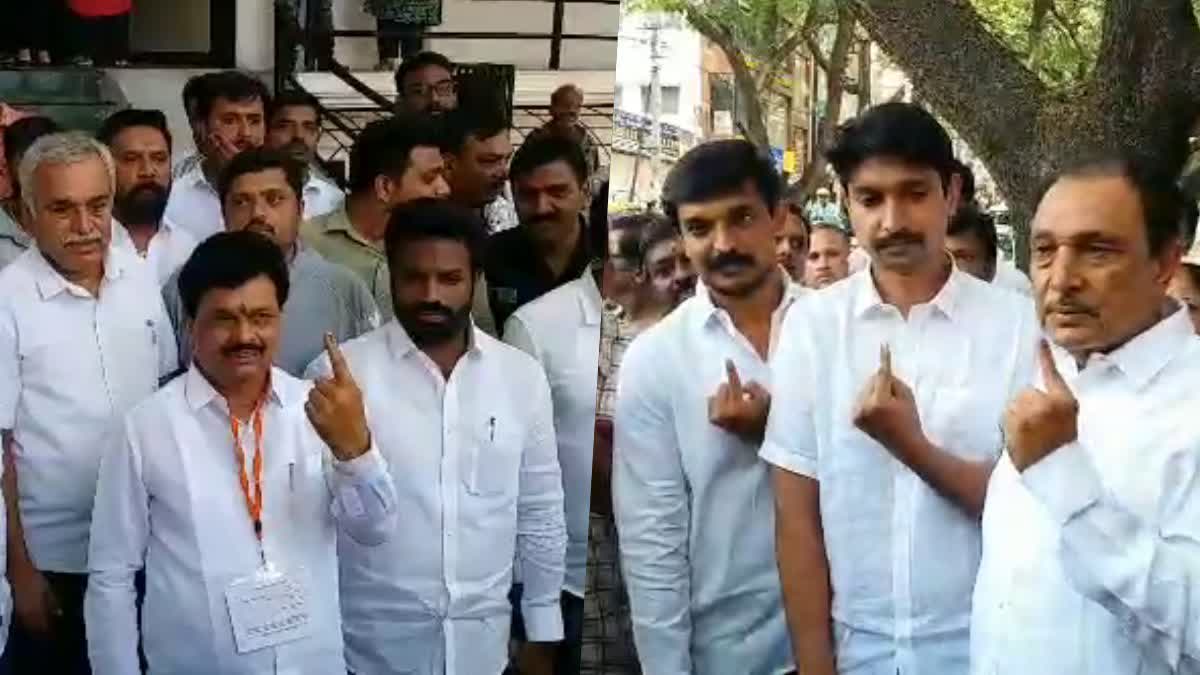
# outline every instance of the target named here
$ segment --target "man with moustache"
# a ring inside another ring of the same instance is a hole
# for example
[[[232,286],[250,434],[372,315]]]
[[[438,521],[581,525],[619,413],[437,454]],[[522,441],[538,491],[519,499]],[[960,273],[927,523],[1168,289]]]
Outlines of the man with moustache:
[[[588,203],[588,179],[586,162],[577,144],[566,138],[549,136],[525,142],[514,156],[510,171],[517,211],[521,222],[519,226],[494,235],[491,239],[485,269],[489,288],[491,308],[498,324],[504,325],[510,315],[523,305],[562,285],[578,279],[587,267],[592,257],[583,216]]]
[[[962,675],[968,671],[970,601],[980,550],[979,520],[989,475],[1003,445],[1000,427],[1005,404],[1027,383],[1038,331],[1031,303],[958,270],[945,250],[946,229],[960,194],[949,135],[927,111],[908,103],[890,103],[875,107],[841,127],[828,156],[846,191],[850,222],[871,259],[870,267],[812,296],[786,318],[771,375],[776,388],[761,457],[773,467],[778,559],[794,654],[804,675]]]
[[[116,172],[116,196],[113,206],[114,225],[112,238],[115,245],[123,247],[149,265],[160,285],[180,268],[198,243],[189,233],[177,227],[164,217],[171,184],[171,138],[162,111],[127,109],[115,113],[105,120],[96,137],[109,147],[114,159]]]
[[[458,108],[458,88],[454,78],[454,64],[442,54],[430,51],[424,51],[405,58],[395,73],[394,77],[397,94],[397,113],[404,113],[437,116]]]
[[[769,473],[756,454],[770,406],[768,359],[782,344],[777,328],[806,292],[789,280],[775,259],[775,237],[782,225],[781,182],[770,161],[745,140],[721,140],[691,149],[672,169],[663,191],[664,212],[682,232],[683,247],[701,275],[695,295],[633,341],[625,355],[619,372],[614,425],[613,504],[637,650],[644,672],[660,675],[778,675],[795,672],[775,564]]]
[[[983,557],[974,593],[971,632],[971,673],[1021,673],[1025,675],[1194,675],[1200,672],[1200,442],[1196,385],[1200,378],[1200,344],[1182,307],[1164,292],[1180,261],[1185,200],[1171,174],[1137,159],[1116,156],[1087,161],[1063,170],[1042,190],[1031,226],[1031,272],[1038,312],[1045,331],[1038,381],[1012,400],[1004,417],[1005,450],[990,480],[983,518]]]
[[[277,94],[271,101],[268,109],[265,147],[290,153],[308,168],[308,177],[305,183],[303,195],[306,207],[305,219],[314,218],[338,210],[345,198],[345,194],[325,173],[316,152],[321,133],[321,109],[317,99],[305,91],[287,90]]]
[[[510,137],[511,126],[500,112],[485,104],[449,111],[439,122],[443,129],[443,151],[446,162],[447,179],[450,185],[452,200],[466,207],[479,210],[488,224],[489,233],[493,234],[516,227],[517,216],[504,194],[509,178],[509,161],[512,157],[513,149]]]
[[[333,363],[332,376],[309,384],[272,367],[290,284],[286,259],[275,243],[251,231],[220,233],[202,243],[180,272],[180,287],[195,350],[187,372],[125,414],[107,446],[96,489],[86,604],[88,647],[95,675],[138,674],[138,645],[143,644],[150,672],[184,675],[267,675],[283,672],[305,675],[345,673],[337,590],[337,535],[343,533],[366,546],[378,546],[392,537],[399,514],[394,486],[366,420],[361,393],[330,335],[325,347]],[[139,627],[133,577],[140,568],[145,570],[146,594]]]
[[[840,226],[819,222],[814,225],[811,231],[805,269],[804,284],[810,288],[821,289],[833,284],[849,276],[850,236]]]
[[[788,201],[787,206],[788,213],[783,229],[776,239],[777,259],[795,283],[803,283],[805,275],[805,267],[809,246],[809,239],[812,228],[808,221],[803,209],[799,204]]]
[[[19,171],[28,226],[36,244],[0,273],[0,430],[5,450],[4,494],[8,520],[7,571],[13,590],[15,619],[6,654],[14,673],[51,673],[66,675],[89,672],[82,602],[87,581],[88,541],[94,494],[105,436],[125,412],[156,390],[160,379],[174,367],[175,347],[152,273],[122,249],[110,246],[115,170],[107,148],[88,136],[71,133],[42,136],[23,156]]]
[[[195,129],[200,141],[198,148],[201,160],[188,166],[185,172],[176,177],[172,186],[165,217],[200,241],[224,229],[222,206],[217,186],[220,175],[233,158],[245,150],[262,147],[265,137],[265,112],[269,104],[270,96],[265,84],[253,76],[235,71],[225,71],[208,78],[195,90]]]
[[[549,675],[553,645],[564,637],[560,606],[566,548],[562,475],[559,467],[550,385],[534,359],[476,329],[469,318],[473,286],[480,275],[486,235],[481,217],[471,211],[442,200],[423,199],[396,207],[386,234],[395,320],[343,346],[348,369],[360,383],[376,443],[386,458],[400,497],[401,517],[396,535],[384,546],[368,549],[343,537],[339,542],[340,592],[349,669],[360,675],[403,672],[418,675],[499,675],[507,665],[510,622],[508,594],[516,563],[526,584],[520,611],[530,640],[538,645],[528,655],[528,675]],[[329,364],[324,358],[310,366],[310,374],[329,373]]]
[[[260,147],[238,155],[222,174],[218,189],[225,210],[224,220],[229,231],[249,230],[267,236],[283,251],[291,274],[291,291],[284,310],[282,334],[275,364],[293,376],[300,376],[306,367],[323,349],[323,336],[328,333],[340,341],[350,340],[379,326],[378,310],[365,284],[349,270],[327,261],[298,240],[303,203],[301,198],[305,167],[289,155]],[[176,274],[163,287],[163,295],[175,332],[182,367],[186,368],[192,355],[191,330]]]

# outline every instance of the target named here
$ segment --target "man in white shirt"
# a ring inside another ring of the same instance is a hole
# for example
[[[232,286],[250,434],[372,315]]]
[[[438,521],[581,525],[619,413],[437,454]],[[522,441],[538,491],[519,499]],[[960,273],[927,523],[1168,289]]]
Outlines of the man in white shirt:
[[[477,214],[442,200],[424,199],[398,206],[388,227],[386,245],[392,279],[395,320],[343,346],[349,366],[362,386],[371,427],[396,483],[403,517],[391,545],[368,549],[344,537],[339,540],[342,615],[350,670],[360,675],[411,673],[418,675],[499,675],[507,664],[511,614],[508,596],[517,564],[525,587],[521,610],[530,641],[542,644],[526,653],[529,675],[550,675],[553,644],[564,637],[559,602],[563,586],[566,543],[562,488],[550,388],[545,375],[531,357],[486,335],[472,324],[470,310],[473,287],[481,272],[485,227]],[[324,358],[310,367],[310,375],[329,371]]]
[[[821,289],[843,280],[850,275],[849,262],[851,247],[849,234],[839,226],[822,223],[817,223],[812,226],[806,254],[807,260],[804,270],[804,285],[813,289]]]
[[[1000,423],[1005,404],[1028,381],[1038,330],[1030,301],[984,283],[956,268],[945,250],[946,229],[959,194],[948,134],[929,113],[909,103],[876,106],[842,127],[828,157],[848,192],[847,206],[855,232],[872,259],[869,268],[813,295],[787,317],[771,372],[776,388],[761,457],[774,466],[779,569],[796,658],[804,675],[963,675],[968,670],[970,597],[979,558],[979,517],[989,474],[1001,448]]]
[[[568,540],[562,602],[565,638],[555,658],[555,675],[579,674],[583,631],[583,615],[588,553],[588,528],[590,508],[600,329],[603,300],[599,288],[600,266],[593,264],[581,277],[520,308],[507,321],[503,334],[505,342],[521,349],[535,358],[546,373],[551,387],[559,463],[562,470]]]
[[[23,157],[19,173],[34,246],[0,273],[0,426],[9,463],[4,485],[8,522],[8,572],[13,586],[16,623],[7,649],[14,673],[87,673],[82,604],[87,572],[88,534],[104,436],[126,411],[155,390],[175,359],[174,345],[154,278],[144,266],[110,245],[114,171],[112,157],[102,144],[81,134],[55,134],[39,139]]]
[[[1006,448],[989,484],[983,519],[983,557],[972,603],[971,672],[980,675],[1194,675],[1200,672],[1200,428],[1195,422],[1200,405],[1200,341],[1194,336],[1186,313],[1164,290],[1180,260],[1184,199],[1173,178],[1126,159],[1108,159],[1067,168],[1043,191],[1031,227],[1031,266],[1038,310],[1049,343],[1042,346],[1040,378],[1010,403],[1005,419]]]
[[[1028,278],[1008,262],[999,257],[995,225],[991,216],[972,203],[959,208],[950,222],[946,239],[947,249],[961,270],[984,281],[1021,294],[1032,298],[1032,288]]]
[[[315,218],[340,209],[345,198],[344,192],[323,171],[316,151],[321,132],[321,112],[318,100],[306,91],[288,90],[277,94],[270,103],[265,146],[272,149],[289,152],[306,165],[309,173],[304,187],[305,219]]]
[[[787,210],[780,202],[781,181],[770,162],[745,140],[707,142],[689,152],[674,166],[664,188],[664,211],[681,230],[684,249],[700,274],[695,295],[635,339],[626,352],[619,371],[614,423],[613,504],[637,650],[644,672],[660,675],[779,675],[795,671],[774,559],[773,516],[768,468],[757,457],[770,400],[767,360],[778,345],[778,326],[804,292],[775,261],[775,239]]]
[[[109,147],[114,159],[116,171],[116,195],[113,207],[114,224],[112,238],[114,245],[125,248],[131,256],[145,261],[160,285],[185,263],[197,242],[189,233],[174,226],[164,215],[171,185],[171,138],[163,112],[154,110],[124,109],[106,119],[96,137]]]
[[[95,675],[138,674],[139,621],[135,606],[134,572],[144,568],[147,586],[139,631],[150,672],[186,675],[271,675],[284,672],[302,675],[345,673],[337,588],[337,533],[345,533],[367,547],[381,544],[393,534],[398,516],[395,488],[367,426],[362,397],[330,335],[325,338],[333,364],[332,377],[311,385],[271,366],[279,341],[281,308],[289,291],[288,270],[282,251],[262,235],[244,231],[219,234],[202,243],[180,273],[180,285],[196,349],[188,371],[127,413],[107,446],[96,490],[86,602],[88,647]]]
[[[196,94],[196,124],[201,141],[198,148],[201,160],[192,164],[175,178],[164,216],[200,241],[224,229],[222,206],[217,187],[218,178],[226,165],[240,152],[263,146],[266,132],[265,110],[270,101],[266,84],[251,75],[235,71],[225,71],[208,78]]]
[[[289,265],[291,290],[283,319],[283,332],[275,364],[298,378],[309,363],[322,352],[324,334],[331,333],[337,340],[347,341],[379,326],[378,309],[365,284],[349,270],[327,261],[299,242],[299,230],[303,204],[300,193],[304,178],[304,166],[287,154],[259,147],[238,155],[223,172],[219,186],[229,231],[250,230],[270,237],[284,253]],[[176,275],[167,281],[162,291],[168,313],[174,326],[181,364],[185,367],[191,360],[191,334]]]

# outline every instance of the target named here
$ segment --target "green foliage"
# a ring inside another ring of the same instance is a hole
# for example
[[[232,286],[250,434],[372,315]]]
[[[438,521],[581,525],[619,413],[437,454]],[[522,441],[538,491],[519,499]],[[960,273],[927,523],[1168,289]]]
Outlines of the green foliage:
[[[1053,0],[1049,2],[1039,39],[1033,39],[1034,0],[972,0],[973,5],[991,31],[1018,54],[1025,63],[1048,85],[1054,88],[1068,88],[1082,81],[1094,64],[1099,46],[1103,8],[1103,0]]]

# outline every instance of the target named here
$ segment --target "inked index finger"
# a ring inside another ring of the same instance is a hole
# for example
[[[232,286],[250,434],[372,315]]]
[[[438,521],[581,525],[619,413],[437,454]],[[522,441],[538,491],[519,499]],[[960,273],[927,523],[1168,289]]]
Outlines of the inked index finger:
[[[726,366],[728,382],[732,394],[740,397],[742,390],[742,384],[736,367],[731,359],[726,359]]]
[[[349,368],[343,355],[336,341],[331,333],[326,333],[325,338],[325,348],[329,359],[334,380],[340,382],[350,378]]]
[[[1048,393],[1064,393],[1073,397],[1068,386],[1058,370],[1047,340],[1043,339],[1040,343],[1039,354],[1043,383]]]

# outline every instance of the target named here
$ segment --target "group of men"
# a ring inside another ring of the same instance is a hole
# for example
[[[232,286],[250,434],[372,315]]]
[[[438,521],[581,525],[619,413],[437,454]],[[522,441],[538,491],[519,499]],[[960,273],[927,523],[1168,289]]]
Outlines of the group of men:
[[[235,71],[202,75],[188,84],[183,97],[198,153],[172,162],[172,140],[161,111],[128,109],[111,115],[96,136],[60,131],[47,119],[8,149],[16,153],[15,258],[0,271],[0,426],[3,434],[7,569],[0,607],[7,644],[3,666],[15,673],[392,674],[499,674],[510,666],[510,632],[521,643],[515,661],[522,674],[577,672],[581,635],[598,335],[600,297],[589,224],[589,163],[577,136],[546,132],[514,151],[502,111],[458,108],[449,60],[423,52],[400,67],[402,112],[366,126],[350,151],[348,190],[344,193],[315,160],[322,110],[309,96],[288,92],[272,97],[257,79]],[[493,209],[511,189],[510,222],[498,224]],[[563,301],[579,320],[564,325]]]
[[[600,399],[613,410],[612,421],[597,421],[595,485],[611,489],[612,545],[617,548],[640,669],[647,674],[854,675],[1115,675],[1200,673],[1200,430],[1195,424],[1200,347],[1185,304],[1167,294],[1183,263],[1197,264],[1195,247],[1185,256],[1196,216],[1171,176],[1119,153],[1066,167],[1045,183],[1031,225],[1031,296],[970,274],[947,243],[965,191],[947,131],[918,105],[889,102],[841,126],[828,156],[846,194],[846,211],[868,266],[820,289],[803,287],[781,265],[777,245],[791,216],[770,161],[740,139],[701,144],[679,160],[666,181],[662,206],[676,245],[699,275],[693,294],[665,315],[645,308],[647,292],[616,294],[617,336],[601,343]],[[638,270],[648,280],[672,264]]]

